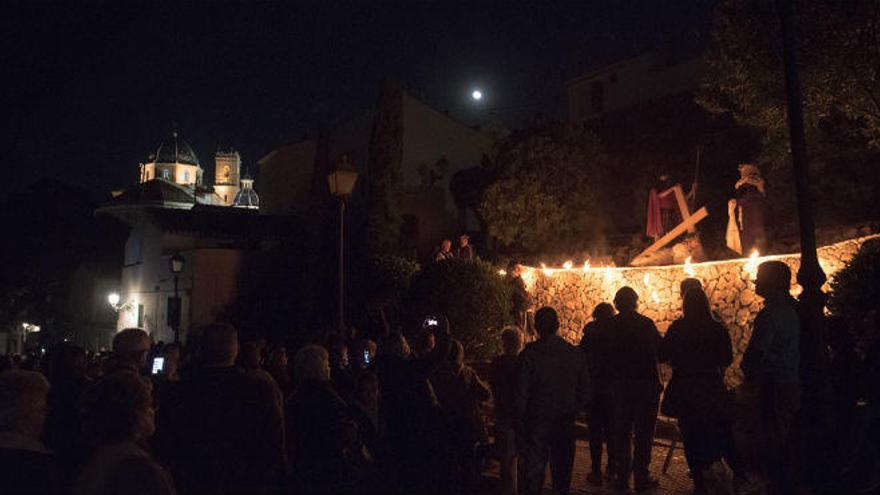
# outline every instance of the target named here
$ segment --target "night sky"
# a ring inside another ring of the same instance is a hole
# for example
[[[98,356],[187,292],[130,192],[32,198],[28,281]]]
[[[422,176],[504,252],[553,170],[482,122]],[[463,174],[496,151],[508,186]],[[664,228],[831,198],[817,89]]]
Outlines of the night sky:
[[[249,166],[279,143],[297,140],[321,126],[330,126],[373,104],[382,77],[398,78],[412,93],[472,124],[487,120],[492,113],[513,128],[536,112],[565,117],[564,81],[595,64],[637,53],[669,36],[705,24],[712,2],[708,0],[627,2],[604,0],[529,4],[474,2],[249,2],[231,3],[182,1],[171,4],[121,1],[101,3],[5,2],[0,11],[3,84],[0,92],[5,189],[0,195],[16,191],[43,177],[54,177],[101,194],[137,180],[137,166],[177,123],[182,136],[192,144],[208,174],[213,173],[213,154],[219,145],[238,148]],[[478,108],[468,99],[472,88],[481,87],[485,97]]]

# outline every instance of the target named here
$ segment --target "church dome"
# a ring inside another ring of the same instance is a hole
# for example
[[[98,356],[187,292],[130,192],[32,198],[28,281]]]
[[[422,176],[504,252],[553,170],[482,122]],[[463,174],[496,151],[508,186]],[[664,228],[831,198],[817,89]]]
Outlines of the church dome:
[[[256,191],[253,188],[253,180],[246,174],[244,178],[241,181],[241,188],[236,195],[231,206],[238,208],[259,209],[259,198]]]
[[[170,139],[168,139],[159,144],[155,151],[148,156],[147,163],[178,163],[199,166],[200,164],[198,158],[193,150],[186,141],[178,137],[178,133],[174,131]]]

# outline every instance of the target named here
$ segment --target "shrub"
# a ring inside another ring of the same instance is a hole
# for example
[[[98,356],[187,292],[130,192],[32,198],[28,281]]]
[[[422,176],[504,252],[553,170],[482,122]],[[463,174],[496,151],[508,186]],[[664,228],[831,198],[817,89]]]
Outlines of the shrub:
[[[394,326],[401,300],[409,288],[411,280],[420,269],[419,264],[408,259],[396,256],[373,256],[359,261],[354,267],[352,285],[354,301],[369,310],[379,312]]]
[[[482,360],[490,359],[500,352],[500,331],[510,318],[511,295],[509,287],[489,263],[479,260],[452,259],[441,263],[436,263],[426,267],[413,278],[412,285],[405,299],[405,308],[411,328],[416,328],[427,314],[446,315],[449,319],[453,336],[462,342],[468,356],[473,359]]]
[[[861,321],[871,310],[880,311],[880,238],[875,238],[867,241],[863,244],[857,254],[847,263],[845,267],[836,273],[831,282],[831,291],[828,304],[833,313],[846,317],[852,321]]]

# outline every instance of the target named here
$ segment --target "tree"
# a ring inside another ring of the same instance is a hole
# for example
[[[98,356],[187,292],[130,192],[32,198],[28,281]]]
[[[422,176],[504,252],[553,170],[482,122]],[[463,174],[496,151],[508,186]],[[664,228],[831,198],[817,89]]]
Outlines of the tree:
[[[580,126],[571,124],[550,124],[532,128],[518,135],[512,135],[500,143],[495,157],[486,165],[489,174],[497,178],[485,189],[479,209],[490,235],[503,245],[532,252],[549,249],[551,244],[589,237],[600,218],[597,206],[608,160],[597,137]]]
[[[492,265],[484,261],[455,258],[444,262],[427,265],[412,277],[411,285],[404,298],[404,305],[410,324],[407,328],[417,328],[427,315],[446,316],[449,320],[453,336],[462,343],[468,355],[473,359],[488,360],[500,353],[500,333],[511,316],[511,295],[509,286]]]
[[[402,183],[402,174],[401,165],[403,145],[402,100],[402,87],[391,81],[386,81],[383,85],[377,104],[369,148],[368,179],[368,198],[367,241],[370,252],[376,254],[397,252],[399,245],[401,218],[399,207]]]
[[[876,165],[880,150],[880,5],[876,2],[841,2],[834,0],[804,0],[798,2],[799,75],[802,88],[805,129],[820,223],[862,220],[867,208],[861,208],[860,202],[868,203],[877,192],[871,181],[879,179]],[[713,19],[713,43],[707,58],[706,72],[696,101],[710,111],[730,114],[740,123],[760,131],[763,136],[762,150],[753,160],[770,166],[768,172],[769,196],[776,198],[775,220],[793,219],[794,213],[793,193],[790,186],[789,149],[779,18],[772,2],[761,0],[725,0],[716,7]],[[842,197],[847,197],[849,207],[841,208]]]
[[[870,149],[880,150],[880,20],[880,5],[875,2],[841,2],[834,0],[804,0],[799,3],[799,69],[804,101],[805,125],[812,138],[807,142],[816,142],[819,134],[827,134],[833,130],[860,137]],[[780,45],[779,20],[773,3],[760,0],[725,0],[716,9],[713,21],[713,40],[699,102],[714,112],[731,112],[740,122],[766,131],[767,157],[778,158],[787,152],[787,136],[784,79]]]

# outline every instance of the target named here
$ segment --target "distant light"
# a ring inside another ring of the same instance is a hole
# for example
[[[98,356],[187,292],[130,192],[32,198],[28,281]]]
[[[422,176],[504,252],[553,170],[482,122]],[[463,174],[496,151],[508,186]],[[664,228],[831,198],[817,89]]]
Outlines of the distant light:
[[[482,92],[479,90],[474,90],[472,93],[472,98],[477,101],[481,100],[483,95],[482,96]]]
[[[111,306],[115,307],[119,304],[120,298],[119,294],[115,293],[110,293],[108,296],[108,301]]]

